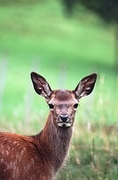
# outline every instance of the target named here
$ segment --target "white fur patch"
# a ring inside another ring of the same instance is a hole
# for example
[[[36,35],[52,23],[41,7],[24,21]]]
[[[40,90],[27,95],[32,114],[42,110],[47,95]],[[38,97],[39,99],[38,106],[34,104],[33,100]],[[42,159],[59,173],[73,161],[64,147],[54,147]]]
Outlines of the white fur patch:
[[[59,125],[57,126],[62,127],[70,127],[72,124],[70,122],[66,123],[68,122],[64,123],[61,122],[57,124]]]

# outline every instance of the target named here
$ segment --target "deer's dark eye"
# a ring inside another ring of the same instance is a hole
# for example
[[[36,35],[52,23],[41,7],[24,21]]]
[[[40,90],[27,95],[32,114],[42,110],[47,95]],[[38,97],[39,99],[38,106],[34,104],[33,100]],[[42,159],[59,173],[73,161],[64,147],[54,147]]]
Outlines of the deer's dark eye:
[[[74,103],[74,105],[75,110],[78,106],[77,102],[75,105]]]
[[[52,104],[48,104],[50,109],[52,110],[54,107],[54,105]]]

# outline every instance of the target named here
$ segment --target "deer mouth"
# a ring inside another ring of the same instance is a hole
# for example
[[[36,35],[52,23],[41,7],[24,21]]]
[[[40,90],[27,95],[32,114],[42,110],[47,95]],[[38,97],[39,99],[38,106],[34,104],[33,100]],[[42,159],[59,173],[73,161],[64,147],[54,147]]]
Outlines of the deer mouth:
[[[72,126],[72,123],[70,122],[58,122],[58,126],[61,127],[68,127]]]

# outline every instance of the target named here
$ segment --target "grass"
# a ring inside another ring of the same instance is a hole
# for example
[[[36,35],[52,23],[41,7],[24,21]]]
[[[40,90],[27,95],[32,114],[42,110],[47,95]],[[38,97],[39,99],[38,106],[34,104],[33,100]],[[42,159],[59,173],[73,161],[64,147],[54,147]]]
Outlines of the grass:
[[[114,64],[114,38],[113,27],[105,24],[94,14],[85,10],[80,5],[79,11],[75,11],[71,17],[64,16],[63,8],[60,1],[54,0],[36,2],[36,0],[34,3],[25,1],[10,1],[11,3],[1,1],[0,12],[0,80],[1,84],[0,97],[0,112],[1,116],[0,121],[0,130],[15,132],[26,134],[36,134],[41,130],[45,122],[48,113],[48,109],[43,98],[38,97],[33,90],[30,78],[30,71],[36,71],[44,76],[51,85],[52,89],[61,88],[74,89],[81,78],[93,72],[98,72],[98,80],[94,91],[92,95],[81,100],[76,118],[75,127],[69,160],[63,170],[59,174],[58,179],[69,180],[87,180],[98,180],[116,180],[118,176],[117,165],[118,165],[117,152],[117,122],[118,112],[116,99],[118,98],[118,78],[116,73],[113,68]]]

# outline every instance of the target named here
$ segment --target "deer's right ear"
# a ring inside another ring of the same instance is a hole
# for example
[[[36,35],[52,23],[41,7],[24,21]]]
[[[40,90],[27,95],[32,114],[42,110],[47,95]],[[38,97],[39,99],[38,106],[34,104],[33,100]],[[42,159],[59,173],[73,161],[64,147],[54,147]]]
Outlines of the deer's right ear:
[[[34,72],[32,72],[31,75],[31,79],[33,83],[34,88],[37,94],[41,95],[47,99],[47,100],[50,99],[52,92],[52,91],[48,83],[45,78],[38,74]]]

